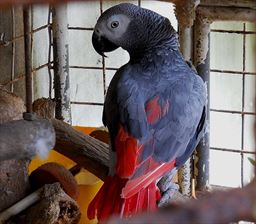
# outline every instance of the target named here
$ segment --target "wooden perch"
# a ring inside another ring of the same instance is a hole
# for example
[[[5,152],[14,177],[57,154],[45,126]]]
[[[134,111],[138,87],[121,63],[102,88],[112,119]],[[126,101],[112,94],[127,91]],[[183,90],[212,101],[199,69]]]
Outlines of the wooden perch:
[[[17,159],[7,160],[3,161],[0,159],[0,205],[0,211],[4,210],[26,196],[29,191],[30,187],[28,177],[28,168],[29,160],[22,159],[18,160]],[[22,99],[14,94],[0,87],[0,127],[2,123],[11,122],[9,121],[18,120],[22,119],[23,112],[25,111],[24,103]],[[12,147],[12,144],[9,144],[7,139],[4,139],[3,136],[0,136],[0,144],[4,141]],[[13,149],[6,146],[5,150],[8,152]],[[13,136],[15,140],[17,136]],[[17,149],[16,146],[15,144],[15,149]],[[4,155],[1,154],[0,157]],[[19,153],[19,150],[16,151]]]
[[[55,129],[56,135],[56,144],[54,149],[58,152],[64,155],[72,160],[82,167],[83,167],[101,179],[104,180],[104,179],[108,173],[109,161],[109,152],[108,145],[92,137],[74,129],[68,124],[62,121],[55,119],[50,119]]]
[[[30,158],[38,154],[42,156],[46,156],[49,150],[54,147],[55,141],[55,135],[54,130],[50,122],[44,119],[35,119],[37,120],[29,121],[21,120],[4,123],[0,125],[0,161],[12,159],[19,159]]]
[[[29,207],[35,203],[40,200],[41,196],[41,192],[43,191],[44,187],[41,188],[27,196],[15,204],[13,205],[9,208],[5,210],[1,213],[0,214],[0,222],[1,224],[8,220],[13,216],[17,215],[18,214]]]
[[[15,223],[38,224],[63,224],[67,223],[74,224],[79,222],[80,216],[80,211],[77,203],[62,190],[59,183],[52,184],[48,184],[39,189],[26,197],[0,214],[0,223],[5,223],[5,221],[9,220],[7,223],[13,223],[10,217],[12,217]],[[13,217],[26,209],[25,217],[21,216]]]
[[[25,106],[23,100],[19,97],[12,93],[0,87],[0,123],[4,123],[9,121],[18,120],[22,119],[22,115],[24,111],[25,113]]]
[[[39,203],[36,204],[27,211],[25,221],[24,223],[29,224],[78,224],[81,215],[79,207],[75,200],[74,200],[69,196],[65,193],[58,183],[47,185],[49,189],[44,189],[42,198]]]
[[[227,191],[221,192],[217,192],[213,193],[209,196],[199,200],[193,200],[177,205],[170,205],[154,213],[146,213],[136,216],[135,216],[130,219],[125,219],[113,218],[105,223],[112,224],[135,224],[139,223],[142,224],[159,223],[163,224],[178,223],[187,224],[185,223],[194,224],[203,224],[222,223],[237,222],[241,220],[256,222],[255,204],[256,206],[256,180],[253,180],[250,184],[245,187],[241,189],[240,188],[234,189]]]
[[[33,103],[33,111],[39,116],[46,119],[49,119],[54,127],[56,135],[56,145],[53,149],[69,158],[75,162],[80,166],[83,167],[103,180],[108,173],[109,159],[109,152],[108,145],[98,140],[75,129],[70,125],[60,120],[52,118],[54,117],[55,104],[53,100],[45,98],[40,98]]]

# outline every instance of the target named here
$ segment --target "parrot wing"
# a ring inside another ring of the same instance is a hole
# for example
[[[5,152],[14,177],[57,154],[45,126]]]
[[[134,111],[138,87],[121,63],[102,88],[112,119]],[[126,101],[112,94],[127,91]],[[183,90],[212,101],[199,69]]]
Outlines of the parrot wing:
[[[175,158],[184,156],[187,153],[189,157],[193,151],[197,140],[194,136],[199,135],[195,132],[202,130],[196,130],[199,125],[203,110],[198,112],[198,107],[203,109],[204,101],[199,91],[202,91],[202,81],[194,75],[186,74],[182,77],[172,82],[168,83],[172,87],[164,88],[165,85],[159,85],[158,89],[150,90],[145,90],[138,80],[133,79],[139,75],[134,76],[125,74],[117,86],[118,97],[117,101],[119,109],[120,121],[118,132],[115,138],[115,146],[117,157],[116,172],[120,177],[129,179],[122,192],[122,196],[126,198],[131,196],[138,192],[141,188],[146,186],[157,179],[175,166]],[[149,97],[145,96],[147,91],[157,93],[153,96]]]

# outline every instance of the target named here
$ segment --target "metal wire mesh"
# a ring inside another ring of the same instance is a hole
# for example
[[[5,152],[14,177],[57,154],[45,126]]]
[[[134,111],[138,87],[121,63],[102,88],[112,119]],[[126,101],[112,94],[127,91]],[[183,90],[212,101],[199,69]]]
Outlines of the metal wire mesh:
[[[236,99],[241,101],[241,110],[237,110],[221,109],[210,108],[210,112],[213,112],[221,114],[236,114],[241,116],[241,145],[240,149],[235,148],[215,147],[211,145],[209,150],[213,150],[223,152],[236,153],[240,154],[240,166],[241,168],[240,185],[243,186],[245,185],[245,180],[244,176],[246,171],[244,169],[244,165],[246,157],[250,155],[253,156],[255,155],[255,151],[250,150],[245,147],[245,116],[248,115],[256,116],[256,112],[246,110],[245,105],[245,78],[248,76],[255,76],[256,72],[247,71],[246,66],[246,35],[256,34],[256,31],[246,31],[246,23],[243,23],[243,30],[238,31],[238,30],[215,29],[211,29],[211,33],[224,33],[242,35],[242,40],[243,44],[241,53],[242,55],[242,71],[237,71],[236,69],[232,70],[218,69],[211,69],[210,71],[212,75],[217,74],[235,75],[242,76],[242,94],[241,99]],[[226,47],[224,46],[215,46],[218,47]],[[212,136],[216,133],[211,133]],[[225,138],[225,136],[222,137]]]
[[[25,76],[25,74],[24,73],[18,74],[15,70],[15,65],[17,56],[22,57],[21,55],[16,55],[16,42],[24,39],[24,34],[20,35],[16,35],[16,23],[15,19],[16,13],[17,8],[13,7],[12,8],[11,10],[12,14],[12,38],[4,41],[0,42],[0,49],[6,47],[10,45],[12,45],[12,66],[10,76],[10,78],[0,84],[5,87],[10,86],[10,91],[14,93],[14,84],[24,80]],[[38,66],[33,66],[32,68],[32,72],[33,76],[35,76],[39,70],[40,70],[47,67],[48,68],[49,80],[49,96],[51,99],[52,95],[52,71],[53,61],[51,60],[52,56],[52,47],[51,14],[51,9],[49,6],[48,19],[47,24],[46,24],[39,26],[41,27],[33,28],[33,14],[34,10],[32,8],[32,17],[31,32],[30,32],[32,45],[33,45],[34,35],[39,32],[43,30],[48,30],[49,39],[48,56],[48,61]],[[32,52],[32,59],[33,57],[33,50]]]
[[[245,148],[244,139],[244,131],[245,115],[251,115],[256,116],[256,112],[247,111],[244,107],[245,102],[245,76],[255,76],[256,72],[247,71],[245,66],[246,60],[245,53],[246,55],[246,35],[256,34],[256,31],[246,31],[246,25],[244,22],[243,26],[243,30],[238,31],[236,30],[210,29],[212,33],[223,33],[238,34],[243,36],[243,48],[242,52],[243,56],[243,67],[242,71],[233,70],[227,69],[228,70],[218,69],[211,69],[211,73],[242,75],[242,110],[231,110],[211,108],[210,109],[211,112],[221,113],[236,114],[241,115],[242,119],[241,132],[241,149],[218,147],[210,147],[211,150],[237,153],[241,155],[241,185],[244,186],[244,159],[246,155],[255,155],[254,151],[251,151]],[[35,76],[40,69],[48,68],[49,88],[48,92],[50,99],[52,96],[52,70],[53,66],[52,55],[52,30],[51,17],[52,11],[50,7],[49,7],[47,24],[41,26],[36,28],[32,28],[30,35],[32,36],[32,42],[35,34],[43,30],[47,30],[49,38],[48,55],[48,60],[44,63],[38,66],[33,67],[32,71]],[[16,35],[15,30],[16,30],[15,23],[15,7],[12,10],[12,17],[13,25],[12,23],[13,34],[12,39],[6,40],[0,42],[0,48],[4,47],[11,44],[12,46],[12,68],[9,79],[1,84],[4,86],[9,86],[11,91],[14,92],[14,84],[24,79],[25,74],[15,74],[15,56],[16,42],[24,38],[24,35]],[[69,66],[72,69],[80,69],[85,71],[92,70],[100,70],[103,78],[103,85],[100,87],[103,89],[103,93],[105,96],[107,89],[107,81],[106,73],[109,71],[115,71],[119,68],[115,67],[107,66],[106,62],[103,57],[100,66],[85,66],[73,64]],[[74,100],[70,102],[73,105],[85,105],[98,106],[103,107],[103,103],[99,102],[78,101]],[[70,26],[67,28],[71,31],[72,30],[76,30],[80,32],[92,32],[94,27],[86,27]],[[103,11],[103,0],[99,0],[99,8],[101,14]],[[136,1],[137,5],[141,5],[141,0]]]

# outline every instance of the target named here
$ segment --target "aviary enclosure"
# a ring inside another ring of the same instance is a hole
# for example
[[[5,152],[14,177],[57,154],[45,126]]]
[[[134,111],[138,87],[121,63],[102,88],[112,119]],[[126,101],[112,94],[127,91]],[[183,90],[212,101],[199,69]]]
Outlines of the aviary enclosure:
[[[0,5],[0,124],[0,213],[0,223],[96,223],[96,219],[89,222],[86,216],[87,205],[102,183],[108,171],[109,157],[107,132],[101,121],[104,99],[109,83],[115,72],[120,66],[129,60],[128,55],[122,50],[109,54],[108,58],[101,57],[92,49],[91,38],[93,28],[100,14],[108,8],[123,1],[87,1],[1,0]],[[256,108],[255,103],[256,87],[256,2],[252,0],[241,1],[237,0],[187,0],[159,1],[135,0],[130,2],[157,12],[167,17],[179,34],[180,49],[185,59],[193,64],[198,73],[204,80],[208,90],[207,131],[193,156],[179,172],[176,181],[179,185],[179,191],[175,193],[175,198],[166,208],[150,214],[145,213],[127,220],[114,218],[108,223],[224,223],[244,221],[255,222],[256,185],[254,177],[255,167],[255,144],[256,126],[255,122]],[[47,159],[34,158],[35,155],[47,156],[49,149],[50,153]],[[38,167],[47,162],[54,162],[54,164]]]

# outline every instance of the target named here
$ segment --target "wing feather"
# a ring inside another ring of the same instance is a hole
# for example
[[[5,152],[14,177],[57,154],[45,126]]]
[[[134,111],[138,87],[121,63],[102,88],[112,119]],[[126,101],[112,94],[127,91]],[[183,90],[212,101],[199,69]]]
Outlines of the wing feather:
[[[115,104],[117,108],[119,121],[115,126],[118,130],[114,138],[114,146],[117,156],[116,171],[120,177],[129,179],[123,191],[123,196],[126,197],[136,193],[142,186],[145,187],[160,176],[169,169],[174,166],[176,158],[183,158],[178,161],[184,160],[184,154],[190,155],[195,146],[197,139],[195,135],[201,116],[205,99],[199,99],[203,94],[197,91],[204,91],[204,88],[195,88],[196,82],[202,82],[202,80],[197,78],[194,74],[187,74],[182,77],[171,82],[164,89],[161,83],[161,89],[157,90],[157,86],[150,90],[150,83],[148,83],[148,89],[141,85],[139,80],[133,79],[139,75],[132,75],[132,69],[123,69],[120,77],[116,83],[116,100]],[[196,87],[204,85],[199,83]]]

